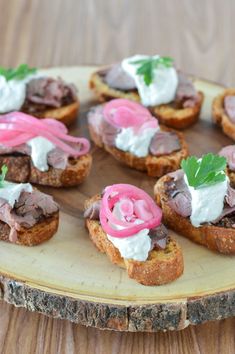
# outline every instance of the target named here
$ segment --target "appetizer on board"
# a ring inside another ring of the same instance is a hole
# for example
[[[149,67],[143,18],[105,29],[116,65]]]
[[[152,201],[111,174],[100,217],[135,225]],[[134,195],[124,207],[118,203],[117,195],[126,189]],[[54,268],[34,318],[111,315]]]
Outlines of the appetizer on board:
[[[181,162],[182,169],[166,175],[157,181],[154,190],[155,198],[158,205],[162,208],[163,214],[163,222],[170,228],[195,242],[203,245],[212,250],[227,254],[235,254],[235,191],[230,184],[230,181],[225,172],[226,168],[226,159],[221,156],[210,153],[199,158],[192,156]]]
[[[52,197],[33,188],[31,184],[27,183],[13,183],[4,180],[7,172],[7,168],[5,164],[1,169],[0,180],[0,240],[27,246],[33,246],[41,243],[51,238],[57,232],[59,221],[59,207],[54,201]]]
[[[179,277],[183,272],[184,265],[182,252],[180,247],[175,240],[170,237],[167,230],[161,222],[162,216],[162,211],[154,202],[152,198],[142,190],[129,184],[117,184],[106,187],[101,195],[97,195],[85,202],[85,211],[84,215],[91,239],[101,253],[106,253],[111,262],[126,269],[129,277],[144,285],[159,285],[171,282]]]
[[[6,164],[8,168],[8,180],[15,182],[27,182],[55,187],[66,187],[75,186],[83,182],[90,172],[92,158],[89,153],[90,144],[88,140],[84,138],[75,137],[68,135],[68,130],[64,124],[53,119],[49,119],[39,120],[34,117],[21,112],[13,112],[5,115],[0,115],[0,166]]]
[[[148,107],[161,123],[170,127],[178,129],[186,128],[194,123],[198,120],[203,100],[203,92],[197,92],[191,80],[184,74],[173,67],[173,59],[168,57],[139,55],[136,55],[125,59],[120,63],[104,68],[102,68],[93,73],[90,79],[90,87],[101,102],[116,98],[122,98],[137,101]]]
[[[118,160],[133,168],[142,171],[146,171],[149,176],[159,177],[168,172],[173,171],[179,168],[181,160],[188,155],[188,149],[183,134],[164,127],[159,126],[158,122],[145,107],[138,103],[125,99],[114,99],[104,104],[93,107],[88,114],[88,125],[91,138],[97,146],[103,148]]]
[[[233,88],[229,88],[224,90],[221,94],[214,98],[212,105],[212,118],[215,123],[221,127],[223,132],[228,136],[234,140],[235,140],[235,89]]]
[[[54,78],[40,74],[36,68],[30,68],[27,64],[23,64],[14,69],[7,69],[0,66],[0,115],[14,111],[21,111],[33,115],[38,118],[53,118],[58,120],[67,125],[71,123],[76,119],[78,112],[79,104],[76,87],[72,84],[68,84],[60,78]]]

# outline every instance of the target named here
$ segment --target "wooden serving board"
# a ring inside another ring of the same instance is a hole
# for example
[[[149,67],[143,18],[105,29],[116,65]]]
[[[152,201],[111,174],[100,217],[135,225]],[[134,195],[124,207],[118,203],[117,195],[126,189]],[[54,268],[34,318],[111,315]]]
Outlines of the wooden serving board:
[[[61,206],[60,225],[58,233],[49,241],[39,246],[29,248],[1,242],[0,249],[0,287],[2,298],[9,303],[48,315],[99,328],[127,331],[151,331],[181,329],[193,324],[224,318],[235,315],[235,257],[217,254],[180,236],[175,236],[183,248],[185,264],[185,270],[183,276],[168,285],[152,287],[143,286],[128,278],[125,271],[110,263],[107,257],[97,251],[89,239],[87,231],[84,227],[83,206],[85,199],[99,192],[107,185],[115,183],[130,183],[142,188],[152,195],[155,179],[120,164],[109,155],[100,149],[92,147],[93,163],[91,174],[87,181],[77,188],[65,189],[39,188],[46,192],[52,194]],[[222,90],[222,86],[201,80],[195,80],[197,87],[204,92],[206,97],[201,116],[201,121],[185,132],[191,153],[199,155],[210,151],[216,152],[223,146],[232,142],[210,121],[210,110],[212,98]],[[81,102],[81,113],[76,123],[71,129],[71,133],[87,135],[86,111],[96,100],[88,90],[88,78],[94,67],[71,67],[69,68],[56,68],[45,70],[53,75],[58,75],[78,85]]]

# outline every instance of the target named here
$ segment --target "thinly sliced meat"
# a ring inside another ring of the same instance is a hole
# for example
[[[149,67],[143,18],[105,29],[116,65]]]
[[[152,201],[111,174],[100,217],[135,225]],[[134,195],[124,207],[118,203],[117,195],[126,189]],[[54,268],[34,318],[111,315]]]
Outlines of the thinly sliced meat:
[[[229,207],[234,207],[235,205],[235,189],[234,189],[228,184],[227,196],[226,194],[225,199]]]
[[[64,152],[60,149],[58,148],[56,148],[54,149],[48,153],[47,160],[49,165],[53,167],[53,168],[65,170],[68,164],[68,162],[69,154],[68,154]]]
[[[37,190],[36,190],[31,193],[26,192],[22,192],[21,195],[19,199],[15,204],[14,208],[15,212],[17,215],[25,217],[25,215],[29,215],[29,214],[33,215],[33,216],[36,222],[40,216],[48,216],[58,211],[58,205],[56,204],[51,196],[43,193]]]
[[[99,105],[92,107],[88,113],[87,117],[89,125],[91,125],[94,131],[99,135],[101,135],[102,127],[102,123],[104,119],[103,112],[103,105]]]
[[[61,78],[55,79],[48,77],[43,77],[41,78],[37,78],[33,79],[27,84],[26,91],[26,101],[36,104],[41,104],[46,106],[58,108],[66,104],[69,104],[77,99],[76,90],[75,86],[72,84],[66,84]]]
[[[168,186],[169,190],[168,190],[170,197],[168,201],[168,205],[178,214],[184,217],[186,217],[190,216],[192,211],[191,202],[191,195],[186,183],[185,184],[184,177],[184,173],[182,170],[178,170],[174,172],[169,174],[172,178],[172,180]]]
[[[225,157],[227,159],[227,163],[229,167],[231,170],[235,170],[235,145],[230,145],[225,147],[220,150],[219,155]]]
[[[151,141],[150,146],[150,150],[151,154],[157,156],[169,154],[175,151],[179,151],[181,147],[179,139],[176,133],[170,132],[158,131],[154,136]]]
[[[94,107],[89,111],[88,116],[88,122],[99,136],[101,136],[102,140],[103,143],[110,146],[114,146],[116,137],[120,130],[121,129],[119,129],[115,127],[105,120],[103,113],[103,105],[99,105]]]
[[[107,72],[104,78],[104,80],[108,85],[109,87],[125,91],[134,90],[136,89],[136,85],[134,79],[127,73],[122,69],[121,62],[117,64],[113,65]]]
[[[21,226],[28,228],[32,227],[39,221],[44,217],[48,217],[52,215],[58,211],[58,205],[54,201],[52,197],[43,193],[39,191],[33,191],[32,193],[22,192],[19,199],[15,204],[13,210],[12,208],[5,199],[0,198],[0,220],[5,223],[10,227],[10,231],[9,240],[12,242],[16,242],[17,238],[17,232]]]
[[[225,96],[224,101],[224,106],[226,114],[227,114],[232,122],[235,123],[235,96]]]
[[[158,249],[165,249],[166,247],[168,236],[168,231],[166,227],[162,224],[159,225],[159,226],[149,231],[149,235],[151,239],[151,249],[157,248]]]
[[[101,133],[102,139],[104,144],[111,146],[115,146],[115,142],[117,135],[120,131],[121,130],[115,127],[106,121],[104,119],[101,126]]]
[[[231,207],[229,206],[225,206],[220,216],[212,222],[212,224],[216,224],[215,225],[222,221],[222,220],[235,212],[235,206]],[[235,222],[231,223],[234,224],[235,227]],[[228,226],[228,223],[227,224]]]
[[[48,164],[54,168],[59,169],[65,169],[68,163],[69,154],[56,147],[56,148],[50,151],[47,156],[47,160]],[[0,156],[3,155],[12,155],[16,153],[19,153],[24,155],[31,156],[31,147],[26,144],[21,144],[21,145],[14,147],[6,147],[2,145],[0,145]],[[74,146],[72,147],[78,147],[78,144],[74,144],[70,144]]]
[[[198,102],[198,94],[191,80],[185,75],[182,72],[178,71],[178,81],[179,79],[178,86],[176,92],[176,101],[181,103],[184,109],[185,108],[190,107],[194,107],[197,102]]]
[[[101,203],[101,200],[99,200],[94,202],[85,210],[84,214],[84,218],[89,218],[91,220],[99,220],[99,216]]]

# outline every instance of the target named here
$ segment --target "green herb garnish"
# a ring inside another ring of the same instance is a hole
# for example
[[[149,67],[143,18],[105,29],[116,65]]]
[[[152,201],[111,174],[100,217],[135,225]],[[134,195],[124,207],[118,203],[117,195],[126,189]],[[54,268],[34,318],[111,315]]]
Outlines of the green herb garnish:
[[[8,167],[5,165],[3,165],[1,169],[0,180],[0,188],[3,188],[4,187],[4,183],[5,177],[8,171]]]
[[[212,154],[213,153],[209,153],[205,155],[200,159],[198,159],[194,156],[189,157],[181,161],[181,166],[187,176],[188,184],[196,189],[207,186],[213,185],[217,183],[225,181],[226,177],[225,172],[226,164],[226,160],[224,157]]]
[[[149,58],[137,60],[135,61],[131,61],[130,64],[138,65],[136,72],[137,75],[143,76],[144,81],[147,86],[148,86],[152,83],[154,76],[154,69],[161,66],[166,67],[172,67],[173,63],[173,59],[169,57],[158,57],[160,58],[149,57]]]
[[[29,75],[32,74],[36,73],[37,69],[35,68],[31,68],[26,64],[22,64],[15,68],[16,69],[12,68],[5,69],[7,68],[0,67],[0,75],[5,77],[7,81],[15,79],[16,80],[22,80]]]

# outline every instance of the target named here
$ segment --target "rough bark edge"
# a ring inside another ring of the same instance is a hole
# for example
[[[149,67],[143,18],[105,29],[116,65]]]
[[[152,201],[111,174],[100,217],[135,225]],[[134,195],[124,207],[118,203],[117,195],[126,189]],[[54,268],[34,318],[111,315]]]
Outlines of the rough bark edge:
[[[221,292],[208,296],[189,299],[178,303],[163,303],[138,306],[112,305],[80,300],[51,293],[46,293],[38,289],[32,288],[21,282],[10,279],[0,276],[0,296],[4,301],[17,307],[23,307],[31,311],[35,311],[54,318],[65,319],[78,324],[95,327],[101,329],[136,332],[151,332],[173,330],[181,330],[191,324],[194,325],[209,321],[222,319],[235,316],[235,289],[228,292]]]

